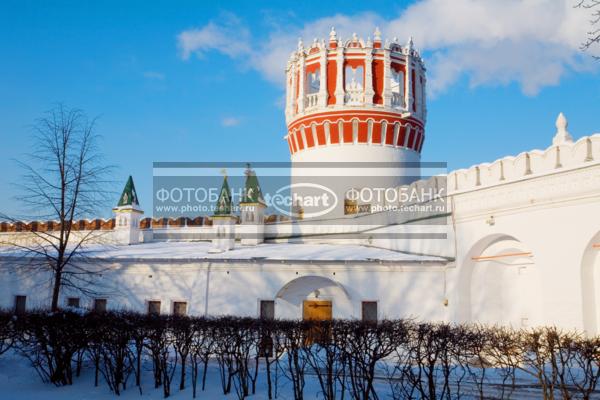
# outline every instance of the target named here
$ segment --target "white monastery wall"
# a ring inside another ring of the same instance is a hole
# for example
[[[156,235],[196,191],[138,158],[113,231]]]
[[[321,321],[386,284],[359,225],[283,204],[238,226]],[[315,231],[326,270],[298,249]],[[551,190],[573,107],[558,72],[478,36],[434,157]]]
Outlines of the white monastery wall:
[[[451,314],[445,304],[445,266],[441,263],[429,265],[353,263],[348,264],[320,262],[282,264],[268,264],[241,262],[183,262],[174,260],[164,261],[138,261],[102,264],[99,268],[107,268],[98,279],[98,284],[103,286],[101,297],[107,298],[109,309],[129,309],[145,312],[148,301],[160,300],[163,313],[171,313],[174,300],[188,302],[188,313],[196,315],[223,315],[258,316],[260,300],[274,300],[276,318],[299,318],[302,314],[302,300],[315,299],[317,289],[320,300],[333,300],[333,317],[338,318],[361,318],[361,301],[377,301],[379,318],[402,318],[417,317],[430,320],[446,321]],[[10,305],[16,295],[27,294],[28,307],[34,308],[48,304],[51,292],[49,282],[40,275],[32,280],[32,275],[9,268],[2,268],[0,283],[0,300],[3,305]],[[68,296],[78,295],[64,291],[62,304],[66,305]],[[91,298],[82,300],[82,306],[91,306],[92,302]],[[2,261],[2,267],[6,267],[7,261]]]

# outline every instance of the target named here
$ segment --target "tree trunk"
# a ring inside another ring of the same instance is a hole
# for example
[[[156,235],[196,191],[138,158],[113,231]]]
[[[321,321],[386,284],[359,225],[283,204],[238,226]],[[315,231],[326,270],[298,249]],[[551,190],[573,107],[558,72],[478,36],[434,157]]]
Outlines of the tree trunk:
[[[55,312],[58,311],[58,306],[60,291],[62,275],[62,271],[60,269],[56,269],[54,274],[54,278],[53,291],[52,298],[51,311]]]

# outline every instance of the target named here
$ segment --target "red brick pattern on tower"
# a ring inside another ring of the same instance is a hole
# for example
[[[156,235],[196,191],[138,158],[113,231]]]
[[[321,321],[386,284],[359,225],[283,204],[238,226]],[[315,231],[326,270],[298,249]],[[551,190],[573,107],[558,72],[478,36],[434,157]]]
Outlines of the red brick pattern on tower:
[[[328,42],[315,40],[310,47],[305,48],[302,42],[290,58],[286,72],[287,78],[286,119],[289,133],[285,136],[291,155],[319,147],[338,145],[370,145],[387,146],[420,152],[424,142],[424,129],[426,117],[425,86],[425,68],[418,52],[413,49],[411,39],[406,46],[398,45],[397,40],[382,42],[379,30],[375,30],[374,41],[359,39],[355,34],[350,40],[342,41],[333,28]]]

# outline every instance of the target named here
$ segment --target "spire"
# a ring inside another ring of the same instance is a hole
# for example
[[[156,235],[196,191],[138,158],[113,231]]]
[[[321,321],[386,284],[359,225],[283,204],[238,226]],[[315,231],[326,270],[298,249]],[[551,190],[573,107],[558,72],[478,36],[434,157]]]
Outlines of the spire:
[[[265,203],[260,186],[258,179],[255,172],[250,168],[250,164],[247,164],[247,168],[245,172],[246,176],[245,187],[244,192],[241,203],[258,203],[263,204]]]
[[[217,216],[227,216],[231,215],[232,209],[232,197],[230,188],[228,184],[227,175],[225,175],[219,197],[217,201],[216,208],[214,215]]]
[[[414,47],[413,38],[414,37],[410,36],[408,41],[407,44],[407,48],[409,52],[413,50]]]
[[[132,177],[133,176],[129,176],[118,203],[118,207],[131,206],[139,206],[139,202],[137,194]]]
[[[568,125],[568,121],[561,111],[558,116],[555,124],[557,129],[557,131],[553,139],[553,145],[558,145],[568,143],[572,143],[573,139],[567,129]]]

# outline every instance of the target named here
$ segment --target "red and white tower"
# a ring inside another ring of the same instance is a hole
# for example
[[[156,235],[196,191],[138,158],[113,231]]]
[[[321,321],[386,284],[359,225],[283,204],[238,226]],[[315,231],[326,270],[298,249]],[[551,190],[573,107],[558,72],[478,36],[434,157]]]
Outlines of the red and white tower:
[[[406,169],[390,171],[387,187],[406,184],[418,178],[420,154],[424,141],[424,129],[426,117],[426,70],[419,54],[413,47],[412,37],[405,46],[398,44],[397,39],[382,42],[380,29],[375,29],[373,42],[370,38],[365,41],[354,35],[351,39],[341,40],[333,27],[328,42],[315,40],[308,48],[300,40],[297,51],[293,52],[288,62],[286,72],[287,76],[286,119],[288,132],[285,138],[289,146],[293,168],[292,175],[300,175],[299,168],[294,167],[300,163],[327,162],[360,163],[401,163],[416,166],[408,173]]]

